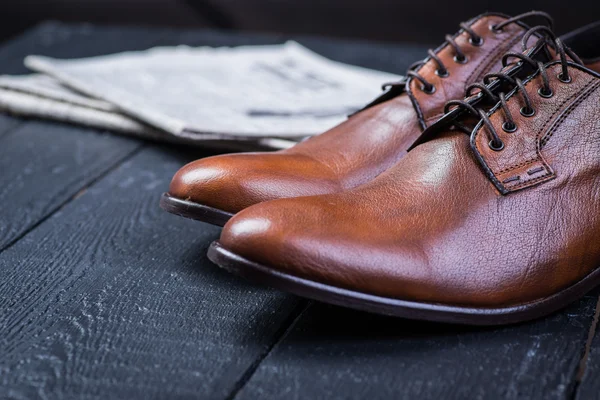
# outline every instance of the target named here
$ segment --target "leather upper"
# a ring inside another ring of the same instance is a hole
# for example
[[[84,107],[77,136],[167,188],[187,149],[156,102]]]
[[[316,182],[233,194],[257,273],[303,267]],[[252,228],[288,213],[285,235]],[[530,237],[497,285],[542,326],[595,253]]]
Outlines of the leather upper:
[[[471,28],[484,39],[482,45],[477,46],[469,42],[469,33],[461,32],[454,39],[468,58],[468,62],[461,64],[454,61],[453,48],[446,44],[437,50],[437,54],[448,68],[449,76],[441,79],[435,72],[437,66],[433,60],[429,60],[417,71],[436,86],[434,94],[425,94],[420,87],[420,82],[409,78],[407,89],[397,96],[361,111],[340,125],[321,135],[309,139],[289,149],[272,153],[255,153],[224,155],[198,160],[182,168],[174,177],[169,191],[172,196],[205,205],[225,211],[235,213],[251,205],[272,199],[334,193],[355,187],[371,180],[399,161],[425,128],[440,116],[446,101],[463,96],[466,84],[479,80],[484,74],[500,69],[502,55],[509,50],[521,50],[520,40],[525,31],[524,27],[517,23],[508,24],[500,32],[489,28],[505,19],[501,16],[489,14],[476,18],[470,22]]]
[[[473,44],[468,34],[464,32],[456,36],[455,41],[459,46],[467,59],[466,64],[462,64],[456,61],[454,49],[448,43],[438,50],[437,55],[448,69],[449,73],[448,77],[441,77],[436,73],[437,65],[431,60],[426,63],[419,69],[419,73],[426,77],[428,81],[432,83],[436,89],[433,94],[428,94],[420,89],[422,83],[413,79],[408,86],[409,93],[414,97],[417,114],[421,116],[424,128],[438,120],[444,113],[444,105],[449,100],[462,97],[465,93],[465,86],[480,81],[485,74],[502,69],[502,56],[509,51],[522,52],[521,38],[525,30],[520,24],[510,24],[498,31],[492,28],[505,19],[497,16],[488,16],[475,20],[470,26],[484,41],[478,45]],[[531,42],[535,41],[537,37],[532,37]]]
[[[542,82],[536,75],[524,86],[534,103],[535,115],[531,117],[520,116],[521,100],[516,93],[507,100],[518,128],[511,134],[502,130],[504,116],[500,109],[491,110],[490,121],[506,145],[501,152],[490,149],[488,128],[480,123],[470,135],[450,128],[414,148],[394,166],[370,182],[342,193],[271,201],[253,206],[236,215],[224,228],[220,242],[227,249],[247,259],[288,274],[360,292],[399,299],[468,306],[491,307],[518,305],[547,297],[579,281],[600,266],[600,75],[580,66],[570,65],[571,83],[563,83],[558,78],[559,64],[550,64],[547,70],[554,97],[547,99],[537,94]]]
[[[573,82],[566,84],[559,81],[558,76],[561,72],[560,63],[555,63],[546,69],[551,83],[550,88],[555,87],[553,96],[549,98],[537,95],[531,96],[536,115],[521,118],[516,132],[501,136],[506,148],[502,151],[493,151],[489,145],[489,139],[484,133],[481,125],[475,129],[472,143],[476,154],[481,161],[490,179],[502,193],[508,193],[530,187],[556,178],[556,169],[544,154],[544,150],[552,137],[565,121],[569,119],[579,104],[586,101],[600,85],[600,81],[585,71],[574,65],[570,68]],[[518,94],[513,93],[515,99],[508,104],[512,115],[518,115],[525,104]],[[536,76],[525,84],[529,89],[542,87],[541,76]],[[502,126],[503,114],[496,109],[491,116],[492,122],[498,126]]]

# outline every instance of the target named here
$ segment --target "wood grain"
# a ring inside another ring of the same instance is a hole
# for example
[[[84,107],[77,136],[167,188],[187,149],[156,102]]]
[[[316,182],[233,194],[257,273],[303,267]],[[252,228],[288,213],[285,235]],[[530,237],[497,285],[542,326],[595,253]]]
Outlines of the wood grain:
[[[0,139],[4,136],[11,132],[14,129],[20,124],[24,121],[21,120],[7,115],[1,114],[0,115]]]
[[[289,334],[262,363],[255,374],[236,399],[311,399],[324,398],[371,399],[569,399],[572,392],[575,377],[594,311],[597,296],[590,295],[562,312],[541,320],[514,326],[482,329],[380,317],[344,309],[316,304],[309,308]]]
[[[140,146],[139,142],[108,134],[101,134],[97,131],[80,129],[60,124],[36,122],[29,122],[20,126],[0,139],[0,195],[3,205],[0,209],[0,251],[57,209],[88,185],[129,155]]]
[[[125,159],[141,146],[141,142],[87,129],[81,129],[59,124],[21,121],[4,115],[0,119],[0,197],[4,205],[0,210],[0,252],[62,205],[89,184]],[[123,30],[112,28],[95,28],[83,25],[70,26],[56,23],[47,23],[30,32],[23,35],[0,49],[0,73],[24,73],[23,58],[31,53],[59,57],[80,57],[134,49],[143,49],[151,46],[165,35],[165,31]]]
[[[0,385],[15,398],[155,398],[226,398],[249,367],[266,352],[287,325],[289,317],[299,302],[294,297],[249,285],[212,265],[205,256],[208,244],[219,236],[219,228],[173,216],[158,208],[159,192],[167,186],[172,175],[185,160],[180,154],[153,147],[138,154],[58,212],[0,256],[0,269],[3,275],[0,286]]]
[[[597,301],[595,318],[588,337],[589,342],[584,354],[582,362],[580,365],[580,373],[578,377],[579,381],[576,389],[574,398],[578,400],[600,399],[600,369],[600,296]]]

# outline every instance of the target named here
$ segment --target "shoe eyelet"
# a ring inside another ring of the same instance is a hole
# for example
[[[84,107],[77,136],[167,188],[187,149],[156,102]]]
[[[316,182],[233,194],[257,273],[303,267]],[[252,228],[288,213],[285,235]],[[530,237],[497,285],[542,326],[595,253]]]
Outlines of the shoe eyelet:
[[[496,34],[498,34],[502,32],[503,31],[502,29],[498,29],[496,24],[490,24],[489,26],[489,30]]]
[[[566,79],[564,78],[562,73],[559,73],[557,76],[558,79],[563,83],[570,83],[572,82],[572,78],[569,74]]]
[[[541,97],[545,98],[549,98],[553,97],[554,93],[550,88],[549,94],[544,91],[544,88],[540,88],[538,89],[538,93]]]
[[[474,46],[477,47],[483,46],[484,40],[482,37],[478,37],[478,40],[473,40],[472,36],[470,39],[469,37],[469,43]]]
[[[497,152],[502,151],[505,147],[504,142],[500,141],[500,143],[499,144],[495,144],[493,139],[489,143],[489,148],[492,150]]]
[[[512,133],[516,131],[517,129],[517,125],[508,121],[502,124],[502,128],[505,132],[510,133]]]
[[[435,72],[435,74],[441,78],[446,78],[450,75],[448,70],[444,71],[443,72],[438,69],[436,69]]]
[[[535,109],[531,108],[530,110],[526,107],[522,107],[520,110],[521,115],[525,117],[531,117],[535,115]]]
[[[425,93],[426,94],[430,95],[436,92],[436,87],[433,85],[432,84],[429,88],[424,85],[421,86],[421,91]]]
[[[454,61],[459,64],[466,64],[468,61],[468,57],[464,56],[462,58],[457,56],[454,56]]]

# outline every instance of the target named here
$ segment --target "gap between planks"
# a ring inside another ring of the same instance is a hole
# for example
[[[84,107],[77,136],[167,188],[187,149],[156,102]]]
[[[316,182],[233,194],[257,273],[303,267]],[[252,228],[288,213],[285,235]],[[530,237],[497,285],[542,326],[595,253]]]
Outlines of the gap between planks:
[[[147,146],[146,144],[140,143],[131,151],[115,161],[115,163],[111,165],[104,171],[88,182],[76,193],[69,197],[63,202],[58,204],[45,215],[10,241],[4,246],[0,248],[0,254],[9,249],[24,237],[54,215],[54,214],[62,209],[74,200],[81,196],[81,194],[115,170],[129,160]]]
[[[63,202],[57,205],[28,228],[15,237],[3,246],[0,246],[0,254],[11,247],[25,236],[51,217],[57,212],[82,194],[82,193],[108,174],[113,171],[140,151],[147,145],[141,141],[132,151],[126,154],[120,159],[119,159],[105,171],[85,184],[83,188]],[[0,131],[0,142],[10,134],[26,123],[30,120],[43,121],[43,119],[33,118],[24,120],[20,120],[12,126],[10,126],[4,131]],[[32,33],[36,34],[49,23],[43,23],[29,31],[26,32],[1,48],[4,49],[12,44]],[[164,42],[169,35],[170,31],[165,31],[151,42],[151,46],[157,46]],[[74,25],[63,25],[68,27],[81,26],[76,24]],[[8,57],[10,61],[15,57]],[[18,57],[22,58],[23,54]],[[0,57],[2,58],[6,59],[7,57]],[[69,124],[75,126],[77,125]]]
[[[584,379],[591,350],[592,345],[594,340],[600,319],[600,296],[599,296],[595,307],[595,311],[592,322],[589,329],[588,334],[587,340],[585,346],[575,379],[574,386],[569,399],[577,399],[579,392],[579,388]]]
[[[308,309],[312,305],[313,301],[302,299],[300,301],[292,311],[277,334],[271,345],[267,347],[263,353],[258,357],[246,371],[234,386],[230,394],[224,400],[234,400],[240,392],[250,380],[262,363],[281,342],[285,339]]]
[[[14,124],[7,127],[7,129],[0,131],[0,142],[6,138],[9,135],[14,132],[24,124],[24,121],[20,120],[17,120]],[[12,117],[11,115],[7,114],[2,114],[2,116]]]

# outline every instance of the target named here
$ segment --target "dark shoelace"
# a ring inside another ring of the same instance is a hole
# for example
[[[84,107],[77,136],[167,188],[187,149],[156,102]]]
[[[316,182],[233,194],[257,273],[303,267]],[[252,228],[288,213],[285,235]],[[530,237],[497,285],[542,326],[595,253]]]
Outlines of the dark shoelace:
[[[421,90],[427,94],[431,94],[436,91],[436,87],[420,74],[416,71],[431,59],[437,64],[436,75],[442,78],[448,77],[449,73],[448,69],[441,59],[433,50],[428,49],[428,58],[419,61],[411,65],[406,73],[406,77],[418,80],[421,84]],[[493,32],[499,32],[507,25],[532,17],[539,17],[545,19],[551,28],[553,25],[553,19],[549,14],[539,11],[531,11],[508,19],[498,24],[489,26]],[[446,44],[452,47],[455,53],[454,62],[461,64],[466,64],[469,60],[456,42],[454,37],[450,35],[445,35],[445,42],[440,46],[440,50]],[[483,38],[464,22],[459,24],[461,29],[469,35],[469,42],[474,46],[481,46],[483,43]],[[384,91],[392,87],[406,85],[406,79],[402,81],[384,84],[382,88]]]
[[[497,95],[493,93],[489,86],[494,80],[506,83],[508,87],[514,89],[522,98],[525,106],[520,109],[520,113],[525,117],[532,117],[536,112],[532,105],[531,99],[524,86],[523,82],[518,78],[514,78],[503,72],[486,74],[482,83],[474,83],[466,88],[466,100],[452,100],[446,103],[444,110],[447,114],[453,107],[461,108],[483,121],[490,135],[489,145],[492,150],[500,151],[504,148],[504,144],[490,120],[486,110],[481,107],[476,108],[468,102],[468,98],[473,95],[475,88],[479,90],[482,100],[488,100],[495,104],[499,104],[506,119],[501,128],[506,132],[513,132],[517,130],[517,126],[508,107],[505,93],[501,92]],[[562,69],[557,78],[564,83],[572,82],[569,74],[567,54],[575,63],[583,65],[582,61],[556,37],[552,30],[545,26],[539,26],[531,29],[523,36],[522,41],[523,52],[526,52],[528,39],[535,33],[543,33],[535,47],[541,44],[549,47],[559,55]],[[538,94],[543,97],[548,98],[553,96],[545,66],[541,61],[535,60],[525,54],[509,52],[504,55],[502,61],[503,68],[511,65],[509,59],[516,59],[518,63],[525,63],[536,69],[542,80],[542,86],[538,90]],[[472,128],[467,127],[455,121],[455,126],[467,134],[471,134]]]

